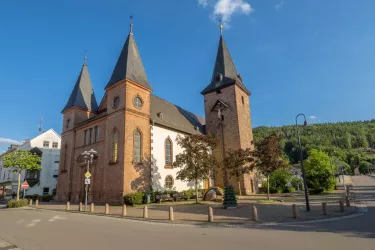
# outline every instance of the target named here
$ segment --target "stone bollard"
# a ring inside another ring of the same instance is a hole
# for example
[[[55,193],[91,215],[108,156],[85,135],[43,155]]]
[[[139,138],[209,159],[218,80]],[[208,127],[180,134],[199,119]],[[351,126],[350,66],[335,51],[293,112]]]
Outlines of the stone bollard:
[[[79,204],[79,212],[82,212],[83,210],[83,205],[81,201]]]
[[[38,208],[39,204],[39,200],[37,199],[36,198],[35,207],[36,208]]]
[[[67,201],[66,206],[66,210],[69,211],[70,209],[70,203],[71,202]]]
[[[148,209],[147,205],[145,206],[144,207],[143,214],[143,218],[148,218]]]
[[[340,210],[340,212],[344,212],[344,203],[341,199],[339,202]]]
[[[30,208],[31,207],[33,203],[32,199],[30,199],[29,204]]]
[[[170,221],[174,221],[174,213],[173,208],[174,207],[170,206],[169,213],[169,219]]]
[[[109,209],[109,205],[107,202],[105,205],[105,214],[109,214],[110,213]]]
[[[124,218],[127,214],[127,211],[126,204],[123,204],[122,209],[122,215]]]
[[[213,222],[214,220],[213,214],[213,210],[212,207],[209,207],[208,212],[208,222]]]
[[[292,207],[292,215],[294,219],[297,219],[298,215],[297,212],[297,208],[295,204],[293,204]]]
[[[327,215],[328,213],[327,208],[327,204],[328,203],[324,202],[322,204],[323,215]]]
[[[91,203],[90,206],[90,212],[93,213],[95,212],[95,207],[94,203]]]
[[[257,222],[259,221],[258,216],[257,208],[254,206],[253,207],[252,213],[253,219],[256,223]]]

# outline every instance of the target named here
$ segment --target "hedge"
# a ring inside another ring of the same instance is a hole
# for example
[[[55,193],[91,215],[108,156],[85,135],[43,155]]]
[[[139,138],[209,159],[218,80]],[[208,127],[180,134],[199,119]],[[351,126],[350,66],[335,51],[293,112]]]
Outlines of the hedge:
[[[10,200],[8,203],[8,208],[17,208],[21,207],[28,206],[29,202],[27,199],[21,199],[18,201],[14,200]]]

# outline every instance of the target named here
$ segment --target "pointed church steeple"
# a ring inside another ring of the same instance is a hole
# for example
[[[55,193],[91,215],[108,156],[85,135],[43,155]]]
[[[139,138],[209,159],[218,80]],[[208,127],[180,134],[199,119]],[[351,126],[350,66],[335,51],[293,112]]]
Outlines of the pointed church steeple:
[[[67,103],[62,112],[63,114],[67,110],[73,107],[83,108],[84,110],[97,111],[98,107],[96,99],[94,93],[88,70],[87,61],[86,55],[85,57],[83,65],[73,90]]]
[[[133,33],[132,29],[134,24],[130,23],[130,31],[126,41],[123,47],[120,55],[118,59],[110,80],[106,86],[106,88],[126,78],[135,82],[150,90],[152,89],[148,81],[147,77],[140,55]]]
[[[222,25],[220,25],[220,38],[218,50],[214,68],[211,83],[200,93],[204,95],[206,94],[220,89],[231,85],[236,84],[242,89],[249,95],[251,94],[243,83],[240,75],[238,74],[225,41],[222,32]]]

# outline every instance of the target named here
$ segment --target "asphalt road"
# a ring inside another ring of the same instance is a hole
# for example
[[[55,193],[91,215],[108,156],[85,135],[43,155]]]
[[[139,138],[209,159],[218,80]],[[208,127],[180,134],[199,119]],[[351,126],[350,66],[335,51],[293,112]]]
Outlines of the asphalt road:
[[[317,249],[324,250],[341,249],[375,250],[375,191],[363,190],[365,191],[356,191],[356,202],[362,201],[367,204],[368,212],[354,218],[321,223],[251,228],[206,228],[148,223],[107,217],[41,210],[21,209],[0,209],[0,238],[9,242],[25,250],[75,250],[128,249],[132,250],[141,249],[165,250],[172,249],[184,250],[199,249],[213,249],[217,250],[238,249],[266,250],[271,249],[286,250]]]
[[[265,227],[257,228],[202,228],[179,226],[152,224],[113,218],[50,211],[17,209],[0,211],[0,238],[12,243],[25,250],[58,250],[75,249],[79,250],[120,249],[177,249],[181,250],[190,249],[250,249],[254,250],[277,249],[299,249],[342,249],[371,249],[375,248],[375,227],[373,223],[375,219],[374,202],[368,212],[361,216],[349,219],[331,222],[290,226]]]

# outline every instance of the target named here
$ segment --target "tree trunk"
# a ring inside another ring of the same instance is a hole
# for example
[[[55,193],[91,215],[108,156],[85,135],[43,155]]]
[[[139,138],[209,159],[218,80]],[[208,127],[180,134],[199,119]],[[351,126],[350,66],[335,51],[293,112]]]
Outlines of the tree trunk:
[[[269,176],[267,176],[267,196],[268,200],[270,200],[270,196],[269,183]]]
[[[17,190],[17,194],[16,198],[17,196],[16,200],[19,201],[20,187],[21,183],[20,185],[21,177],[21,172],[19,169],[18,174],[18,183]]]
[[[240,196],[242,196],[241,186],[240,181],[239,179],[238,181],[239,195]]]
[[[196,179],[195,182],[195,186],[196,200],[197,205],[199,203],[198,198],[198,183]]]

